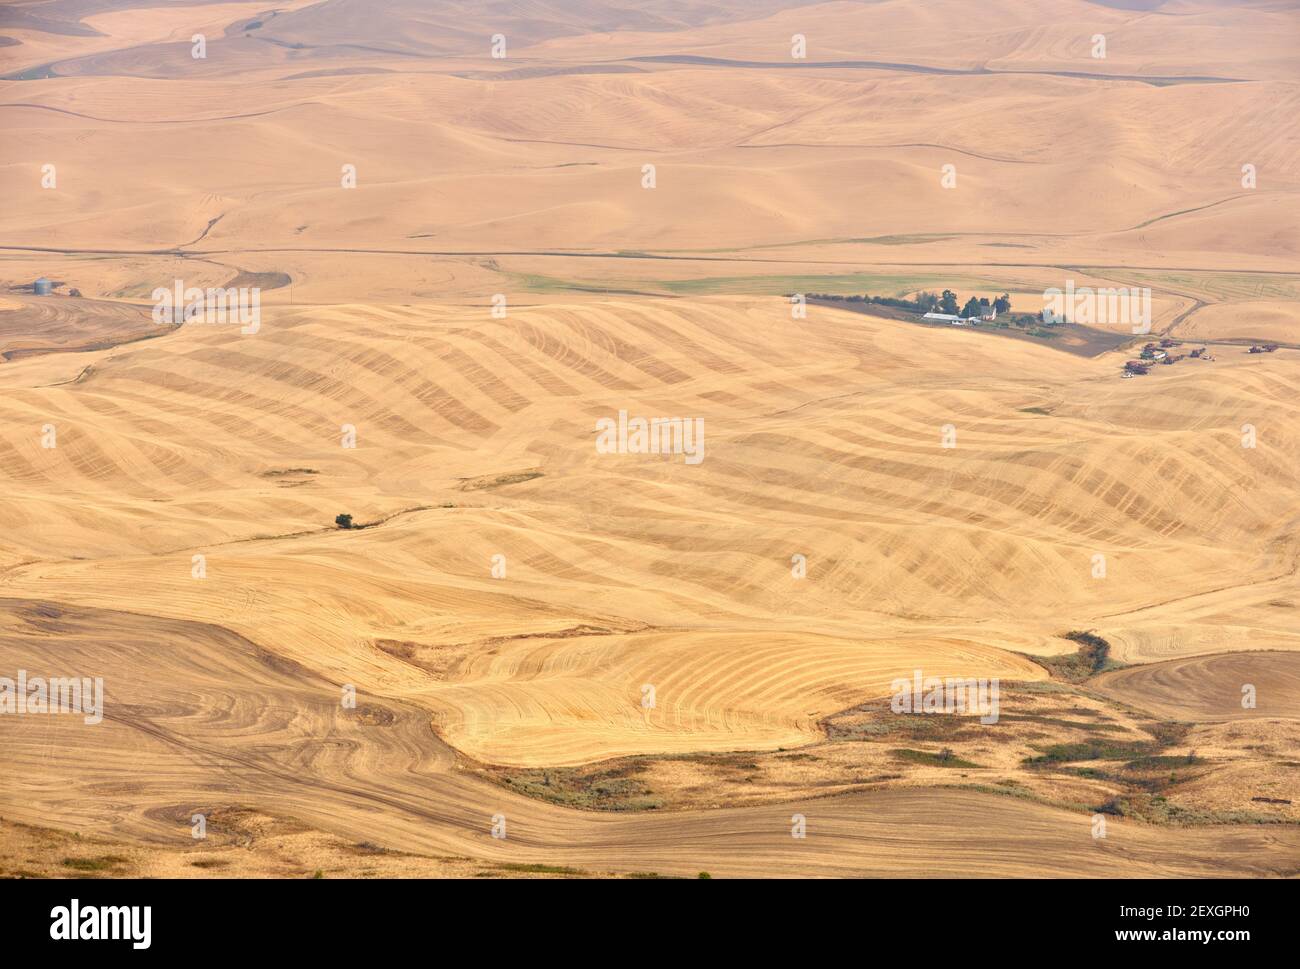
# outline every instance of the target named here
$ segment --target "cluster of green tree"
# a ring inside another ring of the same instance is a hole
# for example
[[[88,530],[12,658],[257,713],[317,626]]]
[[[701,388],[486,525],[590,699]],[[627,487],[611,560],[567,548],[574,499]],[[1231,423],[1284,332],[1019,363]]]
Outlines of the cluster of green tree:
[[[970,297],[958,312],[959,300],[957,294],[946,288],[938,298],[931,293],[919,292],[916,300],[918,307],[924,307],[921,312],[937,312],[969,318],[984,315],[992,308],[1000,315],[1010,312],[1011,304],[1009,294],[1003,293],[991,302],[987,297]]]
[[[805,298],[826,301],[840,301],[852,303],[868,303],[874,305],[880,305],[909,310],[916,310],[918,305],[915,300],[902,299],[882,296],[833,294],[808,293]]]
[[[821,294],[813,293],[807,294],[807,298],[812,299],[881,305],[923,313],[936,312],[967,317],[980,316],[988,312],[991,306],[999,314],[1010,312],[1011,302],[1008,294],[1004,293],[991,302],[985,297],[971,297],[963,307],[959,306],[958,295],[947,288],[940,295],[924,291],[918,293],[914,299],[904,299],[866,295]]]

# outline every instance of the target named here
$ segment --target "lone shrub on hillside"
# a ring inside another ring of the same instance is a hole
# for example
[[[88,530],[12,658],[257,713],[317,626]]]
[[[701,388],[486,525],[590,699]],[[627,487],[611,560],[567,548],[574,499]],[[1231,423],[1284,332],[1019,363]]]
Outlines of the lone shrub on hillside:
[[[341,529],[351,529],[353,526],[353,517],[349,514],[340,514],[336,516],[335,521],[336,526]]]

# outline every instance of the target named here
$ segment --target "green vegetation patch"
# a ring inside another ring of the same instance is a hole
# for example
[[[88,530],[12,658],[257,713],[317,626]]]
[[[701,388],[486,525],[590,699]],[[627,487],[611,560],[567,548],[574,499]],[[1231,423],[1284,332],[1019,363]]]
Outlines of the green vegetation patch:
[[[1150,823],[1188,826],[1197,825],[1254,824],[1293,824],[1298,823],[1284,817],[1249,811],[1218,811],[1187,807],[1171,802],[1162,795],[1138,792],[1113,797],[1102,804],[1091,809],[1096,812],[1137,819]]]
[[[497,866],[499,870],[518,873],[553,874],[553,875],[584,876],[591,874],[583,870],[570,867],[552,865],[537,863],[528,864],[522,863],[505,863]]]
[[[999,723],[1028,722],[1090,732],[1107,732],[1122,731],[1124,728],[1116,724],[1077,721],[1045,715],[1031,714],[1011,714],[999,713]]]
[[[1163,771],[1191,766],[1205,764],[1204,759],[1197,757],[1194,751],[1186,755],[1149,755],[1138,758],[1124,765],[1123,770],[1132,772]]]
[[[1162,748],[1181,744],[1193,728],[1191,724],[1168,721],[1161,721],[1144,725],[1144,729],[1153,736]]]
[[[866,721],[856,719],[856,715],[828,720],[826,726],[828,739],[832,741],[882,741],[886,739],[925,742],[955,742],[976,737],[974,729],[979,726],[979,717],[945,713],[925,714],[896,714],[888,712]]]
[[[63,866],[79,871],[105,871],[128,862],[127,858],[114,855],[106,855],[95,858],[65,858],[62,862]]]
[[[905,748],[898,748],[889,751],[895,758],[907,762],[930,766],[979,769],[983,769],[983,766],[956,756],[951,750],[946,748],[942,751],[937,753]]]
[[[1063,634],[1062,638],[1078,643],[1079,647],[1076,653],[1050,657],[1034,656],[1027,657],[1048,670],[1054,677],[1073,683],[1079,683],[1104,670],[1119,668],[1121,664],[1110,661],[1110,645],[1107,640],[1091,632],[1073,630]]]
[[[1139,741],[1127,742],[1115,741],[1103,738],[1095,738],[1082,741],[1054,744],[1040,750],[1040,755],[1026,758],[1024,763],[1028,765],[1049,765],[1085,761],[1131,761],[1152,755],[1153,749],[1151,744]]]
[[[498,777],[506,786],[520,793],[565,806],[608,811],[655,810],[664,805],[662,799],[655,796],[640,776],[646,769],[644,762],[632,762],[618,766],[505,770],[496,772]]]

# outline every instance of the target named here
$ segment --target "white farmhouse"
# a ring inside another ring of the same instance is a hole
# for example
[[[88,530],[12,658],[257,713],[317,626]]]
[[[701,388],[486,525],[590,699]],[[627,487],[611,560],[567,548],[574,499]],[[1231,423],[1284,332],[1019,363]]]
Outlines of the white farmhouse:
[[[993,322],[996,318],[997,310],[991,305],[981,307],[981,313],[977,316],[965,317],[958,315],[933,312],[928,312],[923,315],[923,319],[939,322],[946,322],[957,326],[974,325],[978,322]]]

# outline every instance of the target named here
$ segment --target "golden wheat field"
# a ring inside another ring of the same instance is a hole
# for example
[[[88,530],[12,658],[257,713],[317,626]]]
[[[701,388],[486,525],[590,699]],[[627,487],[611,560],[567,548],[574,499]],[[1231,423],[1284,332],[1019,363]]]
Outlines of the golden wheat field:
[[[500,3],[346,0],[150,5],[143,0],[21,0],[0,7],[0,877],[468,877],[1297,877],[1300,861],[1300,9],[1268,0],[1009,3],[955,0]],[[31,708],[30,678],[102,678],[101,711]],[[921,703],[920,684],[994,684],[994,708]],[[231,312],[159,310],[228,291]],[[1087,294],[1057,321],[1039,315],[1057,291]],[[1130,294],[1145,323],[1113,312]]]

